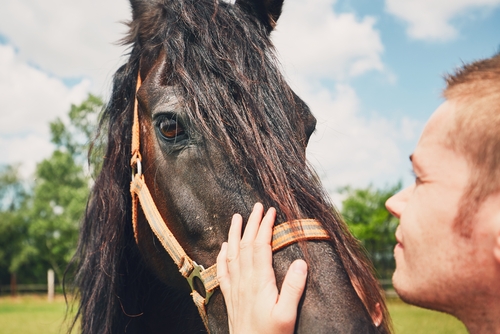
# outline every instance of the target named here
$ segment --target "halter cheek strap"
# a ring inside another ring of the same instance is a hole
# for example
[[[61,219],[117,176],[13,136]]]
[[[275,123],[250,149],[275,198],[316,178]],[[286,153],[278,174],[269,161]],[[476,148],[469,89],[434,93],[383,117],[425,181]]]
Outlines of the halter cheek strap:
[[[141,85],[140,73],[138,75],[136,89],[136,95],[134,103],[134,121],[132,129],[132,155],[130,163],[132,170],[132,181],[130,187],[132,199],[132,221],[135,239],[138,243],[137,215],[139,202],[146,218],[153,232],[178,267],[182,276],[186,278],[192,290],[191,294],[206,328],[209,333],[208,318],[206,307],[214,291],[219,285],[217,278],[217,269],[215,264],[206,269],[191,259],[186,253],[166,224],[156,206],[142,174],[142,158],[140,152],[140,134],[137,93]],[[272,248],[273,252],[300,241],[309,240],[326,240],[330,239],[328,234],[316,219],[300,219],[284,223],[274,227],[273,231]],[[198,291],[194,280],[199,280],[204,286],[203,291]]]

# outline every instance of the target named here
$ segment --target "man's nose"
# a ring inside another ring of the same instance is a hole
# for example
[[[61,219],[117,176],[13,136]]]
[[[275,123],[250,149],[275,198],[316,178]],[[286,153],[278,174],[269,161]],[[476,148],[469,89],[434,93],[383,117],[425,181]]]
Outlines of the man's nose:
[[[388,211],[397,218],[399,219],[409,199],[409,197],[413,188],[413,184],[412,186],[406,188],[391,197],[386,201],[385,205]]]

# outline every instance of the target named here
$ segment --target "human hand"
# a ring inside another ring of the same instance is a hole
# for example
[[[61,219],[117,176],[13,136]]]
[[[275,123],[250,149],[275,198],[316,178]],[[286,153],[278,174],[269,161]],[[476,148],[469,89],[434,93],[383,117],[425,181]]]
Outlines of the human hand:
[[[274,208],[270,208],[262,219],[264,209],[261,203],[256,203],[253,209],[242,237],[241,238],[242,220],[241,215],[235,214],[232,220],[227,243],[223,243],[221,250],[217,258],[217,275],[225,301],[228,313],[230,334],[237,334],[258,334],[294,333],[298,305],[305,286],[307,274],[307,264],[302,260],[297,260],[292,263],[285,277],[280,294],[278,292],[272,262],[272,251],[271,247],[272,233],[276,212]]]

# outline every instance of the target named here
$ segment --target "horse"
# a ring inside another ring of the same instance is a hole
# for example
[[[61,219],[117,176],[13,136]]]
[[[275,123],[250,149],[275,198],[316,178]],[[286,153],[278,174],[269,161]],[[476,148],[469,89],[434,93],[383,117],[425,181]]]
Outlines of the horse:
[[[137,207],[130,192],[131,176],[140,172],[162,220],[161,228],[167,227],[184,251],[203,269],[214,263],[221,245],[226,240],[232,215],[237,212],[248,218],[255,201],[277,209],[277,226],[293,220],[311,218],[318,222],[327,235],[327,240],[304,240],[292,243],[273,254],[273,263],[279,287],[290,264],[297,258],[304,258],[309,265],[308,281],[299,308],[295,333],[390,333],[391,325],[383,295],[370,264],[359,243],[350,233],[306,159],[306,146],[317,122],[305,102],[298,97],[286,82],[280,70],[270,36],[282,12],[283,0],[237,0],[233,3],[220,0],[130,0],[132,15],[128,34],[122,41],[130,47],[127,61],[114,73],[112,93],[100,120],[98,131],[104,153],[100,171],[95,180],[81,225],[79,241],[73,262],[75,266],[74,281],[79,302],[73,328],[78,322],[82,333],[228,333],[227,314],[222,294],[216,288],[206,306],[206,324],[190,296],[191,289],[156,233],[148,223],[143,203]],[[140,147],[140,167],[134,160],[130,163],[134,139]]]

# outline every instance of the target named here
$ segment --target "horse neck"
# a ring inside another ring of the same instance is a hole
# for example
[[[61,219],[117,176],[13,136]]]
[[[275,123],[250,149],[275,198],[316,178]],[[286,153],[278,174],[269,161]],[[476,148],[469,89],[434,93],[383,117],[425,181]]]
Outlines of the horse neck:
[[[317,333],[378,333],[368,312],[354,289],[339,257],[331,244],[324,242],[309,242],[306,244],[308,261],[308,282],[297,321],[297,332],[310,334]],[[298,246],[294,245],[281,254],[276,254],[275,261],[281,265],[277,270],[277,281],[281,284],[289,265],[295,259],[300,257],[302,252]]]
[[[174,333],[199,333],[204,332],[205,328],[190,295],[186,291],[168,287],[156,278],[155,275],[145,270],[141,275],[140,286],[130,287],[136,290],[128,301],[139,313],[135,314],[127,314],[126,305],[128,304],[126,300],[121,303],[123,320],[127,323],[126,328],[126,333],[149,333],[153,334]]]
[[[299,310],[296,328],[296,333],[304,334],[327,333],[382,333],[374,325],[362,302],[356,293],[342,264],[340,259],[330,244],[326,242],[306,242],[308,258],[308,283]],[[273,260],[277,284],[280,288],[290,264],[296,259],[305,257],[299,245],[295,244],[274,254]],[[222,295],[219,293],[213,296],[208,309],[211,333],[227,333],[227,320]]]

